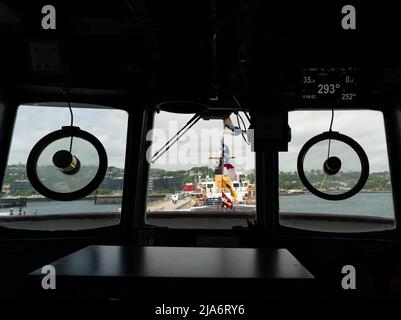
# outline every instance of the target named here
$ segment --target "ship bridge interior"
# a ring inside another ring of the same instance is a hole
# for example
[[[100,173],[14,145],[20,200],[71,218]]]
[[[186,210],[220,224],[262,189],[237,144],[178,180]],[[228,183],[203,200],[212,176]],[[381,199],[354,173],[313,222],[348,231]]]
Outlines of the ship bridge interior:
[[[401,27],[400,13],[394,4],[352,1],[352,6],[337,0],[329,3],[249,0],[165,1],[148,0],[102,1],[0,1],[0,306],[4,299],[27,299],[50,300],[87,299],[135,301],[142,311],[153,317],[158,306],[184,304],[244,304],[249,315],[261,311],[265,305],[282,299],[359,301],[401,299],[400,225],[401,221],[401,53],[398,43]],[[53,290],[50,277],[45,266],[54,267],[57,288]]]

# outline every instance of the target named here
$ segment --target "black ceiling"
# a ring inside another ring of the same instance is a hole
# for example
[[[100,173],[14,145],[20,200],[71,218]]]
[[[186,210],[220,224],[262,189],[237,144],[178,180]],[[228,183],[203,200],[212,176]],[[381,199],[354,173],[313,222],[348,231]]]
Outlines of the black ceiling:
[[[373,79],[378,74],[382,80],[385,67],[399,67],[400,52],[398,43],[401,27],[400,13],[394,4],[373,4],[351,1],[357,10],[357,30],[341,30],[341,8],[345,4],[339,1],[298,3],[282,1],[272,4],[267,1],[247,0],[148,1],[144,0],[110,1],[11,1],[1,0],[0,13],[1,68],[3,76],[0,81],[6,85],[24,85],[63,86],[87,88],[121,89],[162,100],[194,100],[199,102],[222,100],[235,94],[246,97],[257,91],[279,91],[291,87],[301,67],[322,65],[339,66],[358,66]],[[29,46],[31,42],[56,42],[59,46],[62,68],[59,72],[36,72],[32,70]],[[47,3],[56,7],[57,30],[41,30],[41,7]],[[6,19],[4,6],[8,7]]]

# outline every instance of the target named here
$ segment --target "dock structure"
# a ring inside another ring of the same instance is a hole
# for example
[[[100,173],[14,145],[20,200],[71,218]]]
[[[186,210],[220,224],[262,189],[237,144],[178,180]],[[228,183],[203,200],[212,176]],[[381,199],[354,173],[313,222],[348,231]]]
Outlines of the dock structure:
[[[98,195],[94,197],[94,203],[97,204],[120,204],[122,201],[122,195]]]
[[[27,203],[27,197],[11,197],[9,198],[4,198],[0,199],[0,208],[4,208],[21,207],[26,207]]]

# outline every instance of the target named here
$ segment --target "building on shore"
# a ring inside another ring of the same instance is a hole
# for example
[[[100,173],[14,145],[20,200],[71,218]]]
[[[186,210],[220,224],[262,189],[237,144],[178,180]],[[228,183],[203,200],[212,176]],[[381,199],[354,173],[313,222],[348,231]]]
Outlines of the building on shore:
[[[187,183],[183,185],[182,184],[181,191],[182,193],[187,194],[189,195],[194,193],[196,188],[195,189],[195,185],[192,183]]]
[[[25,195],[28,191],[33,189],[31,184],[30,184],[29,180],[15,180],[10,183],[10,193],[12,194],[25,193]]]
[[[100,184],[99,188],[102,188],[115,191],[119,191],[123,190],[124,181],[123,177],[114,178],[110,177],[105,177],[105,178],[101,184]]]
[[[155,179],[153,181],[153,191],[166,191],[170,193],[175,193],[180,190],[181,190],[182,184],[182,179],[173,177],[168,177],[164,176],[166,177]]]
[[[152,192],[153,190],[153,185],[154,177],[150,176],[149,176],[148,180],[148,184],[147,187],[148,193]]]
[[[2,195],[6,195],[10,193],[11,191],[11,184],[9,183],[4,183],[2,187],[1,192]]]

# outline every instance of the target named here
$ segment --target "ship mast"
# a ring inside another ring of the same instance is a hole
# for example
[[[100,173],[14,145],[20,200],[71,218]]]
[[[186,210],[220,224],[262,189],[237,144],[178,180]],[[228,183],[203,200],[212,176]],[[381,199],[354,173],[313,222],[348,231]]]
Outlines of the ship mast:
[[[224,190],[224,171],[225,163],[226,159],[230,159],[236,158],[233,156],[229,157],[229,152],[227,148],[227,150],[228,154],[226,156],[226,147],[224,137],[224,133],[225,127],[223,122],[223,132],[221,142],[221,152],[220,157],[209,157],[209,159],[216,159],[220,161],[215,169],[215,184],[216,188],[220,188],[221,190],[221,198],[223,202],[225,197]],[[224,207],[224,204],[221,205]]]

